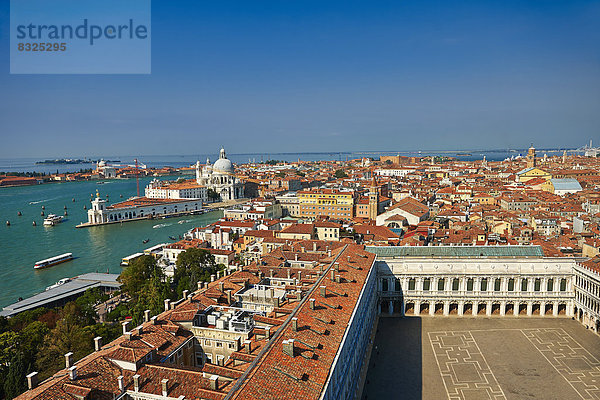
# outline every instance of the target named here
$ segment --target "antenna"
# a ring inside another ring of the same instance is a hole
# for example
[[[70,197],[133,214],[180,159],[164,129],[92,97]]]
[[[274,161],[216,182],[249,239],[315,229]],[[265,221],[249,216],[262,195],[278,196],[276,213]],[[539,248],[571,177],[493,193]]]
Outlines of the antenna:
[[[138,163],[138,159],[136,158],[135,160],[136,176],[137,195],[137,197],[140,197],[139,182],[139,174]]]

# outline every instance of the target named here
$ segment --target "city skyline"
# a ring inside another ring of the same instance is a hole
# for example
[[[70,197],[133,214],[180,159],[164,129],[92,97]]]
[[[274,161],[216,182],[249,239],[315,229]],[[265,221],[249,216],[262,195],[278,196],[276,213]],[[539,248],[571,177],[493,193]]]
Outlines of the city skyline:
[[[190,148],[228,148],[229,153],[328,152],[397,148],[409,150],[423,149],[526,148],[532,142],[539,148],[580,146],[597,136],[600,80],[597,20],[600,8],[595,2],[579,1],[539,5],[533,2],[471,3],[414,2],[366,4],[359,2],[308,2],[301,5],[269,3],[259,6],[233,2],[214,4],[152,2],[152,73],[148,75],[8,75],[9,1],[0,4],[0,63],[5,73],[0,74],[0,114],[3,144],[0,157],[50,157],[65,154],[190,154]]]

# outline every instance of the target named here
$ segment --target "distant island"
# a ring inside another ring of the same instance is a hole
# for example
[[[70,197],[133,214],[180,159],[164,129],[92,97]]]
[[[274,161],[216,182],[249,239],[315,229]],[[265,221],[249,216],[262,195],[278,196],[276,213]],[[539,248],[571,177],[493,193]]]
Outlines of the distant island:
[[[35,163],[36,165],[43,164],[55,164],[59,165],[70,164],[84,164],[97,163],[101,160],[96,160],[76,159],[53,159],[55,160],[50,160],[38,161]],[[120,162],[120,160],[103,160],[106,162]]]

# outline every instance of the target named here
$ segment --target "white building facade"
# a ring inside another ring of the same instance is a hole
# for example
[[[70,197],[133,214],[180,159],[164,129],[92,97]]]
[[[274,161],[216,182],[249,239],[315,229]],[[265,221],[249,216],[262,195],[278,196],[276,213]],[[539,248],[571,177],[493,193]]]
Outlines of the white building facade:
[[[196,165],[196,182],[200,185],[204,186],[208,189],[214,190],[220,197],[221,201],[227,201],[244,197],[244,184],[235,176],[233,164],[226,156],[225,150],[222,147],[219,158],[212,166],[209,159],[203,168],[198,161]]]

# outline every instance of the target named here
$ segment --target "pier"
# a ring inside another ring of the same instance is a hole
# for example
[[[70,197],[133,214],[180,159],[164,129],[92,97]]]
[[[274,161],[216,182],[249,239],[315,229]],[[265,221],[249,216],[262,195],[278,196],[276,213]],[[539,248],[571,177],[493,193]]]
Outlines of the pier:
[[[117,281],[119,274],[93,273],[87,273],[76,277],[68,282],[7,306],[0,312],[0,316],[11,317],[21,312],[31,310],[42,307],[51,308],[62,306],[82,295],[87,290],[93,288],[99,288],[105,291],[110,292],[117,290],[121,287],[121,283]]]

